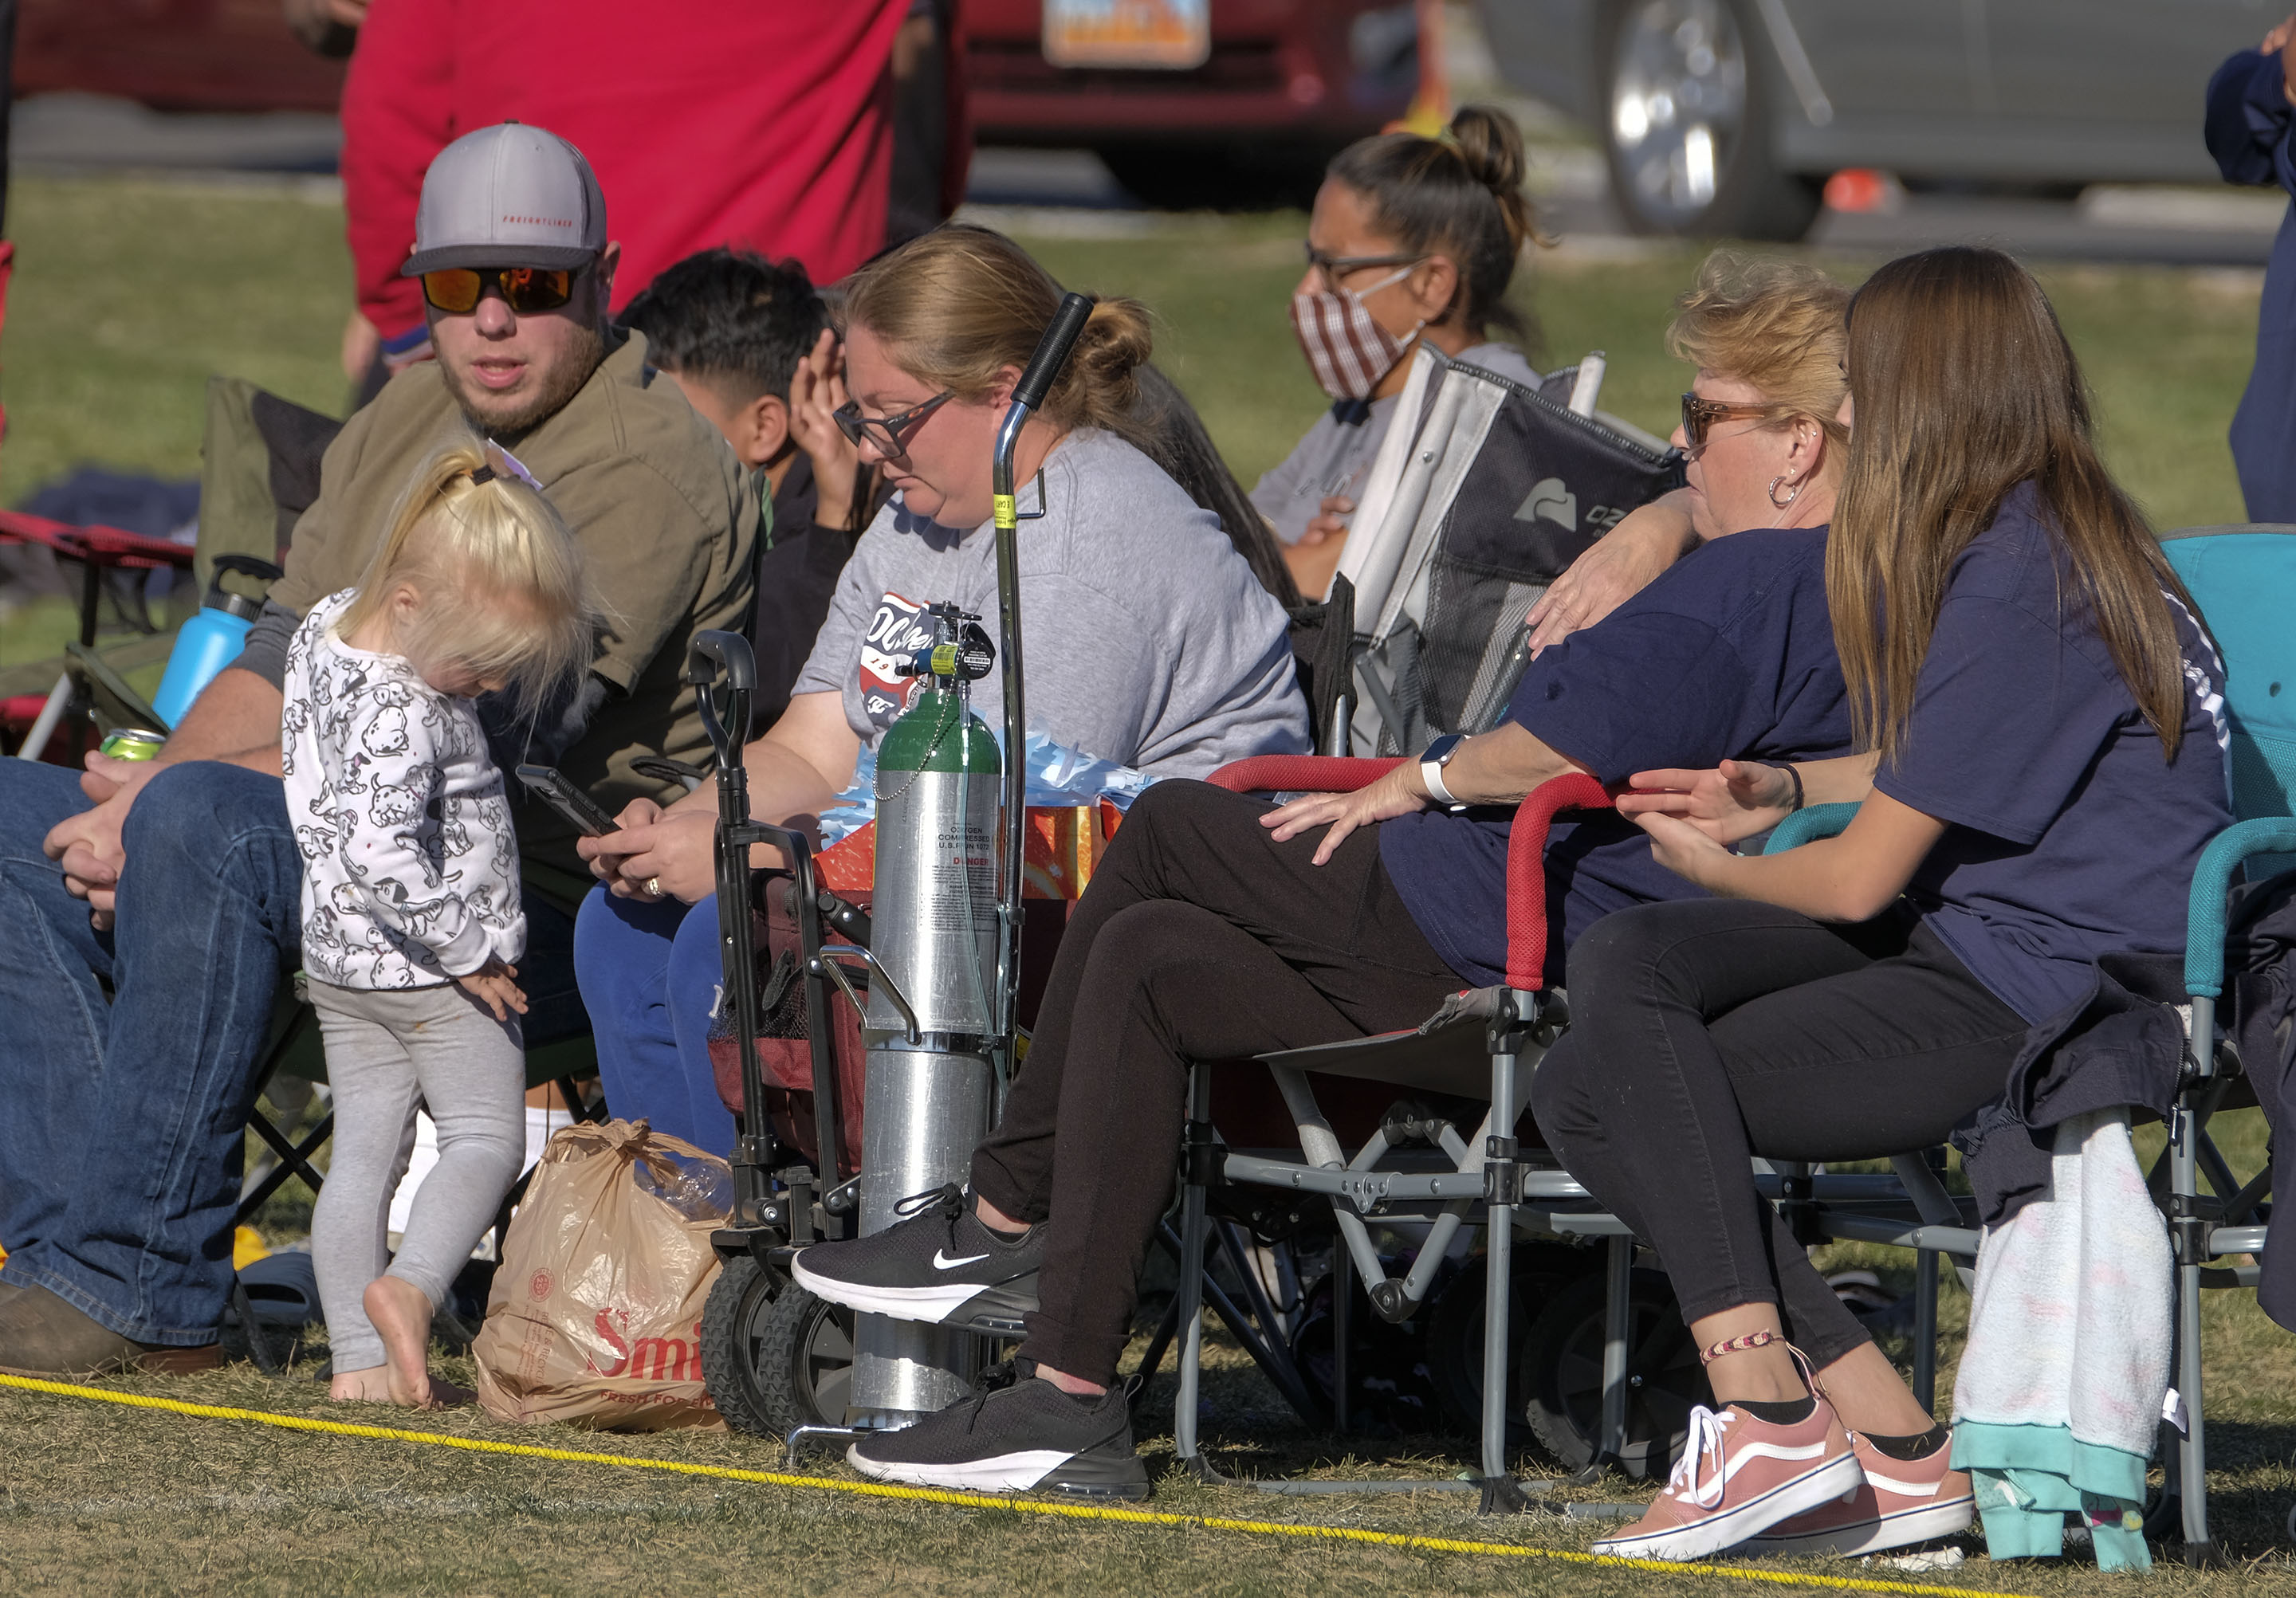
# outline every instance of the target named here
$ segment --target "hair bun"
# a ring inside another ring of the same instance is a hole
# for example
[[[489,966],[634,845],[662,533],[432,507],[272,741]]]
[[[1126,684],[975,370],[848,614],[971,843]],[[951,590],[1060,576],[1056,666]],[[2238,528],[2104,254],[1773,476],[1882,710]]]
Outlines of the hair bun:
[[[1063,371],[1055,382],[1054,393],[1082,420],[1097,426],[1117,428],[1138,403],[1138,369],[1149,361],[1152,348],[1152,329],[1148,311],[1139,301],[1119,296],[1097,299]]]
[[[1096,299],[1078,340],[1078,349],[1111,377],[1128,373],[1148,360],[1152,353],[1152,327],[1147,308],[1136,300],[1119,296]]]
[[[1531,210],[1523,191],[1528,168],[1521,130],[1512,118],[1493,107],[1467,104],[1456,111],[1447,130],[1448,140],[1472,176],[1493,194],[1498,204],[1509,234],[1518,250],[1531,241],[1536,230]]]

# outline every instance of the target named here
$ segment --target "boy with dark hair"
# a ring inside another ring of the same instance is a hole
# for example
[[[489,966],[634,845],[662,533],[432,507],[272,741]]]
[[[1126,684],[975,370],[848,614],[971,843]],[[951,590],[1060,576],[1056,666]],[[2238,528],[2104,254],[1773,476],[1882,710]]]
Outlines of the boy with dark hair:
[[[646,335],[649,362],[678,385],[696,412],[717,427],[745,466],[761,474],[760,498],[771,497],[772,529],[761,541],[753,638],[758,666],[751,735],[767,731],[786,709],[790,690],[827,614],[839,574],[882,496],[831,416],[844,398],[840,353],[823,300],[799,261],[772,263],[753,253],[720,247],[695,253],[665,269],[621,314],[621,324]]]

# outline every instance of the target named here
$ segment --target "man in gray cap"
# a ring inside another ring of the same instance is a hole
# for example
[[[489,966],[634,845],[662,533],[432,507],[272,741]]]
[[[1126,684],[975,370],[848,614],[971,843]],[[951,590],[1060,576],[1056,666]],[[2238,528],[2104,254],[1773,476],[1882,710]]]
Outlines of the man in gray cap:
[[[706,744],[692,695],[678,683],[686,642],[696,630],[741,627],[750,602],[757,501],[732,452],[675,387],[646,366],[644,340],[612,331],[606,312],[616,259],[599,185],[579,151],[542,129],[510,122],[468,134],[440,152],[426,176],[407,275],[421,277],[436,359],[405,370],[348,422],[324,455],[320,496],[297,523],[285,567],[241,657],[209,684],[152,763],[129,766],[93,755],[79,783],[57,767],[0,760],[0,923],[12,951],[0,964],[0,1370],[41,1373],[212,1366],[228,1292],[243,1129],[281,978],[299,955],[300,864],[279,776],[284,649],[302,615],[324,596],[355,585],[416,469],[455,429],[474,429],[504,447],[547,494],[573,529],[609,616],[581,690],[534,724],[488,717],[497,765],[554,764],[611,811],[664,788],[633,767],[642,755],[703,758]],[[571,971],[571,910],[590,882],[565,820],[530,802],[516,808],[530,943],[521,970],[530,1047],[587,1030]]]

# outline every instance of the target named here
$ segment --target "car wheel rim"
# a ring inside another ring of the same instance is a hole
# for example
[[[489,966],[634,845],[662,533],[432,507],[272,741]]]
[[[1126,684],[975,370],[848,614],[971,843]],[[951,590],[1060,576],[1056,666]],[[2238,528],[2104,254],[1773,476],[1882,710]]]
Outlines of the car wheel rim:
[[[1610,136],[1628,203],[1657,223],[1689,223],[1712,205],[1743,132],[1746,106],[1746,62],[1742,42],[1731,10],[1723,0],[1647,0],[1627,18],[1620,33],[1611,86]]]

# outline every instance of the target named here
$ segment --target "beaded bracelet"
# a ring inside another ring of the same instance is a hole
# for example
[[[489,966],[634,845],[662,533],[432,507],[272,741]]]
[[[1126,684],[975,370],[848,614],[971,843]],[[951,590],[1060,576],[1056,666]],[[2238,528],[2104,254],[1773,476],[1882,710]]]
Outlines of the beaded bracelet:
[[[1700,1352],[1701,1365],[1710,1364],[1726,1354],[1751,1350],[1785,1340],[1782,1334],[1767,1331],[1759,1331],[1719,1341]]]

